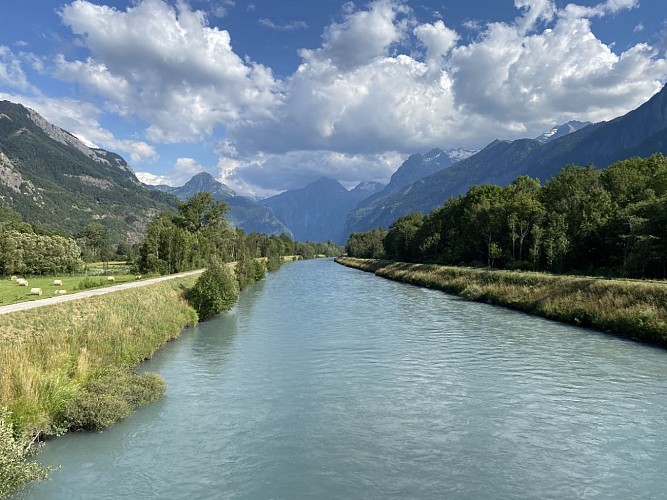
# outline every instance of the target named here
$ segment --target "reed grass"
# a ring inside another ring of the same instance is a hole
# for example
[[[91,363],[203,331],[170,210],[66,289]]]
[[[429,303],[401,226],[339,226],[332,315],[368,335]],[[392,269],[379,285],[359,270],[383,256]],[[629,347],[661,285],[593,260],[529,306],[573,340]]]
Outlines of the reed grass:
[[[443,266],[428,264],[413,264],[343,257],[335,260],[340,264],[374,273],[379,276],[402,282],[453,293],[470,300],[490,303],[559,321],[606,331],[619,336],[667,346],[667,283],[661,282],[633,280],[617,280],[587,277],[552,275],[544,273],[492,270]]]

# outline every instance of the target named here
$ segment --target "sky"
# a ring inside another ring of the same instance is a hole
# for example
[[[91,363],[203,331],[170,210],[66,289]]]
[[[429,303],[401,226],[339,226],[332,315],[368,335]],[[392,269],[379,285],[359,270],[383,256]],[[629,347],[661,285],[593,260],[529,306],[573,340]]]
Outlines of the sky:
[[[90,145],[122,154],[144,183],[180,186],[195,174],[205,170],[241,194],[257,199],[304,186],[325,174],[349,188],[366,179],[385,182],[410,154],[437,148],[481,148],[494,140],[534,137],[567,120],[596,121],[613,119],[643,104],[667,82],[667,7],[664,0],[445,0],[373,0],[369,2],[323,0],[2,0],[0,7],[0,98],[24,104]]]

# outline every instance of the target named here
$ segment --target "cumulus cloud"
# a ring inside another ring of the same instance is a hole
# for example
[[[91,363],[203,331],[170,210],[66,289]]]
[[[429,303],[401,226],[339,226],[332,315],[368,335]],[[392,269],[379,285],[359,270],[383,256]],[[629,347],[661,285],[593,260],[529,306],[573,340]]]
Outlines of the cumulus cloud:
[[[555,124],[573,119],[597,121],[621,115],[650,98],[667,78],[667,65],[662,48],[641,42],[623,51],[601,41],[592,30],[591,19],[618,14],[638,6],[638,0],[605,0],[587,7],[571,3],[560,9],[554,0],[514,0],[517,15],[514,21],[461,26],[475,31],[473,39],[465,39],[443,18],[421,23],[404,0],[375,0],[361,8],[350,2],[343,5],[336,21],[324,29],[319,46],[300,49],[301,64],[293,74],[279,81],[268,68],[235,54],[229,32],[210,25],[205,14],[179,1],[176,8],[164,0],[136,0],[125,11],[83,0],[75,0],[61,10],[61,18],[89,53],[87,58],[73,61],[62,55],[55,60],[54,74],[64,81],[75,82],[106,99],[105,108],[121,116],[145,121],[147,141],[167,142],[196,141],[222,132],[226,147],[220,149],[219,177],[243,193],[259,195],[296,187],[327,173],[350,184],[367,179],[387,180],[402,156],[434,147],[481,147],[496,138],[534,137]],[[266,18],[261,23],[275,30],[281,26]],[[0,68],[11,68],[0,53]]]
[[[204,12],[192,10],[182,1],[176,9],[162,0],[143,0],[123,11],[104,5],[97,5],[85,0],[76,0],[60,10],[62,20],[78,37],[92,55],[85,61],[67,61],[63,55],[57,59],[57,75],[69,81],[75,80],[110,100],[122,112],[138,116],[150,124],[147,133],[150,140],[168,142],[194,141],[212,133],[215,127],[233,122],[251,122],[269,116],[279,97],[279,85],[268,68],[242,59],[234,53],[228,31],[209,26]]]
[[[206,170],[197,161],[191,158],[178,158],[174,164],[168,172],[160,175],[156,175],[149,172],[136,172],[137,177],[142,183],[150,185],[166,185],[174,187],[179,187],[183,185],[195,175]]]
[[[255,198],[264,198],[288,189],[297,189],[324,176],[335,179],[350,189],[361,180],[375,180],[386,183],[405,158],[402,154],[393,151],[372,155],[354,155],[330,151],[291,151],[284,154],[259,154],[250,159],[221,158],[218,165],[219,177],[221,181],[236,191]]]

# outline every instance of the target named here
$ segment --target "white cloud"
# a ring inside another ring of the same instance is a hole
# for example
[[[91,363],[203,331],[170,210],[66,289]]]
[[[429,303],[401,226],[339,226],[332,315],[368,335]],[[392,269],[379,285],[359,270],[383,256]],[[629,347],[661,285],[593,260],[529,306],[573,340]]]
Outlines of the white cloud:
[[[331,24],[324,33],[322,47],[315,50],[302,49],[301,54],[306,63],[315,65],[322,64],[330,64],[343,71],[349,71],[372,62],[375,58],[384,56],[391,45],[400,41],[405,35],[405,25],[396,22],[399,15],[409,13],[409,9],[401,2],[394,0],[377,0],[370,4],[368,10],[356,11],[348,4],[346,9],[347,13],[344,22]]]
[[[588,16],[612,14],[635,6],[637,2],[614,0],[581,10],[582,16],[570,15],[580,7],[571,4],[559,11],[551,0],[515,0],[522,14],[514,23],[490,23],[476,40],[462,44],[458,34],[439,20],[432,24],[418,24],[401,2],[377,1],[361,12],[349,7],[343,22],[335,23],[326,30],[321,48],[302,51],[303,64],[284,84],[284,98],[271,120],[249,126],[242,124],[227,129],[241,155],[249,155],[254,149],[274,154],[298,150],[328,150],[359,154],[374,154],[390,150],[405,152],[423,151],[433,147],[481,147],[496,138],[534,137],[555,123],[575,119],[597,121],[618,116],[641,104],[659,89],[667,74],[667,64],[654,48],[641,43],[619,54],[593,34]],[[397,43],[410,35],[406,27],[412,25],[415,40],[427,48],[425,56],[415,52],[394,54]],[[365,36],[369,40],[366,47],[354,50]]]
[[[242,159],[225,156],[221,157],[218,167],[220,180],[239,193],[254,198],[266,198],[288,189],[300,188],[324,176],[335,179],[350,188],[364,180],[375,180],[386,183],[392,174],[405,159],[405,155],[393,151],[371,155],[353,155],[328,151],[291,151],[284,154],[260,154],[248,159]]]
[[[192,10],[182,1],[176,10],[163,0],[143,0],[124,11],[82,0],[76,0],[61,10],[61,17],[92,55],[85,61],[67,61],[63,56],[58,59],[56,75],[68,81],[75,80],[110,100],[118,109],[138,116],[150,124],[147,131],[149,138],[155,141],[176,142],[197,140],[211,133],[216,126],[236,122],[251,122],[269,116],[279,97],[279,86],[267,67],[244,61],[232,51],[229,32],[209,26],[204,12]]]
[[[183,185],[195,175],[205,170],[197,161],[191,158],[178,158],[174,164],[168,172],[160,175],[156,175],[149,172],[136,172],[137,178],[145,184],[154,185],[168,185],[174,187],[179,187]]]
[[[11,51],[9,47],[0,44],[0,84],[5,85],[11,88],[23,91],[35,92],[35,89],[29,83],[26,74],[23,69],[21,59]]]
[[[148,141],[196,141],[224,129],[219,167],[221,179],[241,193],[262,196],[303,185],[325,174],[349,184],[367,179],[386,180],[407,153],[438,147],[480,147],[497,138],[533,137],[554,125],[572,119],[597,121],[621,115],[648,99],[667,78],[667,64],[663,54],[649,44],[638,44],[622,52],[597,38],[591,27],[591,18],[615,15],[638,6],[637,0],[606,0],[592,6],[571,4],[559,9],[553,0],[514,0],[518,15],[512,23],[468,24],[463,28],[475,30],[473,40],[465,40],[441,18],[431,23],[419,23],[405,0],[376,0],[361,9],[349,2],[342,6],[339,19],[324,30],[320,46],[301,49],[302,64],[292,75],[279,82],[268,68],[241,58],[233,50],[229,32],[210,26],[205,15],[180,1],[176,9],[163,0],[136,0],[126,11],[78,0],[61,9],[62,21],[72,29],[89,55],[80,61],[57,57],[53,69],[60,79],[77,82],[105,99],[105,110],[145,122]],[[164,178],[180,183],[202,166],[184,161],[176,164]],[[118,143],[139,158],[148,158],[155,152],[146,142]],[[98,124],[80,130],[90,141],[112,143]],[[264,24],[276,30],[279,26],[266,18]],[[0,69],[9,67],[0,54]]]
[[[274,30],[279,31],[293,31],[301,29],[305,29],[309,27],[307,23],[303,21],[291,21],[286,23],[280,24],[276,23],[270,19],[266,18],[260,18],[258,21],[259,24]]]

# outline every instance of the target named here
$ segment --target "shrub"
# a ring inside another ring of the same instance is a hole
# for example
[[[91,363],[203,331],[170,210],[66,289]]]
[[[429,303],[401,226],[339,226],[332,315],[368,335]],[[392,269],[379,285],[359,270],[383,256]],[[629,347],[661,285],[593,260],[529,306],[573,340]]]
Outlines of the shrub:
[[[11,492],[32,481],[46,478],[48,469],[35,462],[25,460],[30,450],[30,447],[23,444],[14,434],[13,426],[10,421],[10,412],[5,408],[0,406],[0,498],[4,498]]]
[[[259,281],[263,279],[265,277],[266,273],[266,268],[264,262],[260,260],[255,259],[253,262],[254,279],[255,281]]]
[[[206,320],[217,314],[231,309],[238,299],[239,293],[239,285],[235,275],[229,268],[218,263],[212,263],[204,273],[198,279],[193,288],[186,293],[186,298],[188,301],[197,312],[200,320]]]
[[[146,374],[138,374],[127,370],[117,369],[100,374],[91,378],[83,387],[78,395],[68,402],[62,414],[63,425],[71,430],[77,431],[82,430],[98,431],[104,429],[128,416],[138,407],[158,400],[165,393],[165,382],[159,375],[150,373]]]
[[[278,270],[281,266],[283,262],[283,256],[273,253],[268,256],[266,265],[267,271],[272,272]]]

